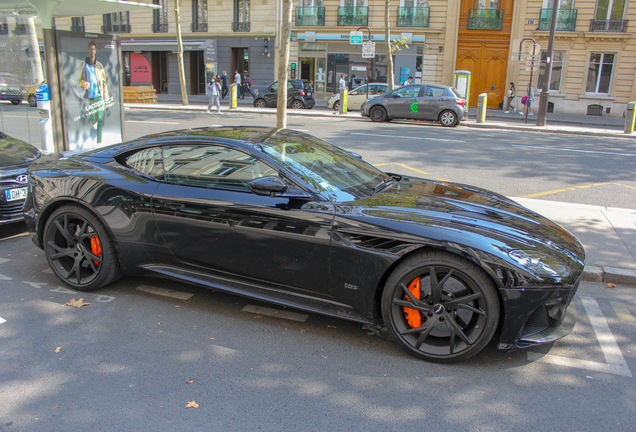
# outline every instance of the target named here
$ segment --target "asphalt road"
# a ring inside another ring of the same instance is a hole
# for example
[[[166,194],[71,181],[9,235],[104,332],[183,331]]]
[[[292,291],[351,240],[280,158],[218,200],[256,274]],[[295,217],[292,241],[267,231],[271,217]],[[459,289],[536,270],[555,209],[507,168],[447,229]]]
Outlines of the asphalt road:
[[[21,223],[3,227],[0,242],[0,431],[123,431],[272,430],[319,431],[330,430],[371,431],[419,430],[522,431],[551,430],[586,431],[632,431],[636,410],[636,388],[633,375],[636,371],[636,290],[625,287],[609,288],[599,284],[583,284],[575,299],[579,319],[572,334],[551,346],[512,352],[499,351],[493,342],[476,357],[455,365],[439,365],[414,359],[389,340],[370,334],[358,324],[316,315],[308,315],[193,286],[150,278],[125,278],[108,287],[92,293],[74,292],[62,286],[50,271],[43,253],[32,244]],[[77,308],[64,304],[81,298],[87,305]],[[199,408],[185,408],[193,400]]]

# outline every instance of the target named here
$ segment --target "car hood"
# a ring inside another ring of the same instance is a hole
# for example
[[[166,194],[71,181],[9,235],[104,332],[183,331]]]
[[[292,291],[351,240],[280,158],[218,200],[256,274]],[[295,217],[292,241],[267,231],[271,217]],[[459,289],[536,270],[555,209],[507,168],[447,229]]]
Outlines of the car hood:
[[[582,270],[585,257],[584,248],[574,236],[557,224],[503,196],[490,191],[466,185],[404,177],[397,185],[374,196],[337,206],[339,214],[344,217],[357,219],[392,230],[397,233],[424,237],[434,242],[449,243],[468,246],[497,256],[510,263],[519,263],[519,253],[512,252],[519,250],[540,256],[551,256],[573,271]]]
[[[22,167],[27,165],[37,159],[41,156],[41,152],[33,146],[18,139],[0,133],[0,169],[4,170]]]

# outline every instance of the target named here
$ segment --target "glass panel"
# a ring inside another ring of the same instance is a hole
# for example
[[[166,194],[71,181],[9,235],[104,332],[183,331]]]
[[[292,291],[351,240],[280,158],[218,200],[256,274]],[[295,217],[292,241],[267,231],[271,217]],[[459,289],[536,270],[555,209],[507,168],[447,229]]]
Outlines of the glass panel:
[[[565,55],[565,51],[554,51],[552,61],[552,71],[549,90],[560,91],[560,87],[563,67]],[[543,89],[546,67],[547,51],[542,51],[541,56],[541,62],[537,87],[539,89]]]

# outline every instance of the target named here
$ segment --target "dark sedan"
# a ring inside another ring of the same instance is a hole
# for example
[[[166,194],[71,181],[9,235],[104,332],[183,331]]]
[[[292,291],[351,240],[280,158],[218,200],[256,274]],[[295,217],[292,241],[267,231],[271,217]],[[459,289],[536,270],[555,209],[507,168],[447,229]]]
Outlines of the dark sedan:
[[[364,103],[361,108],[362,116],[370,117],[372,121],[381,122],[394,119],[407,119],[437,121],[446,127],[455,126],[468,117],[468,110],[466,101],[454,88],[445,86],[425,84],[413,84],[400,87],[379,97],[370,100]]]
[[[309,81],[292,79],[288,81],[287,107],[295,109],[311,109],[315,104],[315,100],[312,87]],[[259,108],[272,107],[277,107],[278,89],[278,82],[275,82],[265,90],[258,93],[253,102],[254,106]]]
[[[27,167],[41,157],[42,153],[35,147],[25,142],[0,132],[0,189],[2,193],[0,200],[0,224],[19,221],[23,219],[23,215],[22,208],[27,195],[28,185],[26,171]]]
[[[305,133],[257,127],[224,127],[183,130],[154,135],[72,156],[54,163],[33,165],[29,170],[30,189],[25,206],[25,221],[35,244],[43,249],[54,274],[75,290],[96,290],[125,275],[142,274],[161,276],[287,306],[367,324],[386,330],[410,354],[429,361],[450,362],[465,359],[479,352],[497,334],[500,349],[521,348],[555,340],[568,334],[576,319],[572,303],[583,269],[585,254],[582,245],[562,227],[500,195],[474,187],[382,172],[353,154]]]

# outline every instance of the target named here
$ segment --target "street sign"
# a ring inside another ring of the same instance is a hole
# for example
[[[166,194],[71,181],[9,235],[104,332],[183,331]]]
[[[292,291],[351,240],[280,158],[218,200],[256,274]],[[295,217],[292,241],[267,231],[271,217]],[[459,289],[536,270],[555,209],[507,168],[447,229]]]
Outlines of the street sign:
[[[539,62],[534,60],[526,60],[525,64],[527,65],[525,66],[535,67],[533,66],[538,66]]]
[[[531,44],[528,49],[528,53],[532,55],[540,55],[541,50],[541,46],[538,44]]]
[[[355,31],[351,31],[350,34],[350,44],[355,44],[359,45],[363,43],[363,32]]]
[[[511,59],[511,61],[523,61],[525,58],[525,53],[521,52],[512,52]]]
[[[363,42],[362,45],[362,58],[374,58],[375,56],[375,42]]]
[[[525,71],[530,72],[535,72],[539,71],[539,67],[537,66],[526,66]]]

